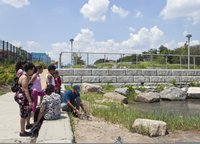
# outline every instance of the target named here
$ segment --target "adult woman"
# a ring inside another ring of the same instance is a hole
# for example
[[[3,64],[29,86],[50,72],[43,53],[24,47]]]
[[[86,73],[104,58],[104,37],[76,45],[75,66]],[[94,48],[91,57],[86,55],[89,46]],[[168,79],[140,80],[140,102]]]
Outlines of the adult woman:
[[[47,85],[46,91],[46,94],[43,99],[41,104],[40,108],[37,108],[35,114],[34,119],[35,125],[32,129],[32,136],[37,137],[38,135],[39,130],[43,122],[43,120],[55,120],[60,118],[61,114],[61,102],[60,95],[55,93],[55,90],[53,85]]]
[[[19,86],[19,89],[17,93],[16,94],[15,99],[18,104],[19,104],[20,111],[20,115],[21,117],[20,122],[21,130],[19,135],[22,136],[31,136],[31,133],[25,131],[25,121],[27,121],[27,129],[31,127],[30,122],[30,115],[32,108],[32,100],[30,95],[30,91],[28,87],[29,83],[29,77],[34,73],[35,67],[33,63],[29,62],[27,62],[24,66],[24,72],[20,77],[18,82]]]
[[[35,70],[35,72],[31,78],[30,84],[31,83],[32,85],[31,90],[31,94],[33,98],[33,110],[32,108],[33,112],[33,118],[34,116],[34,115],[38,101],[38,96],[40,96],[41,97],[40,102],[41,103],[42,98],[45,94],[46,93],[42,90],[41,79],[41,78],[39,74],[43,73],[43,67],[41,66],[37,66]]]
[[[16,73],[16,77],[19,78],[23,73],[25,64],[28,62],[26,61],[18,61],[15,66]]]

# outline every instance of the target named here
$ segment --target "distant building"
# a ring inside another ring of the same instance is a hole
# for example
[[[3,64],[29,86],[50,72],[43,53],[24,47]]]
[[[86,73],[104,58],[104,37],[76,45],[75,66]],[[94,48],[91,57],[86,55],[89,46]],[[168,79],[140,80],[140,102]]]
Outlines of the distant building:
[[[31,53],[32,57],[32,61],[35,62],[42,62],[46,64],[46,66],[50,65],[51,63],[51,58],[45,53]]]

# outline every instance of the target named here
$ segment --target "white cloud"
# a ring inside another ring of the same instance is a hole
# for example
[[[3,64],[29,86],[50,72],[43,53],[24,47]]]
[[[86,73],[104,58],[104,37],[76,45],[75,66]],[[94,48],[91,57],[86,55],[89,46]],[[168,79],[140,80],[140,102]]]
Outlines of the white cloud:
[[[153,27],[149,29],[148,29],[144,27],[140,29],[138,33],[135,34],[131,33],[130,34],[129,39],[122,42],[122,45],[123,47],[136,48],[140,49],[142,52],[142,50],[146,50],[152,48],[157,48],[160,44],[162,42],[162,38],[164,34],[157,26],[155,26]]]
[[[94,52],[121,53],[131,53],[129,54],[141,52],[144,50],[147,50],[151,48],[157,48],[161,45],[162,41],[162,38],[164,34],[157,26],[155,26],[149,29],[144,27],[142,28],[137,32],[130,32],[129,37],[128,39],[120,42],[117,42],[111,39],[103,41],[97,41],[94,34],[91,30],[87,29],[81,29],[80,33],[77,34],[74,39],[74,51],[79,52],[77,51],[88,52]],[[66,43],[59,42],[61,43],[55,43],[51,45],[52,49],[49,53],[52,58],[56,60],[58,60],[59,53],[62,51],[66,51],[70,52],[70,43],[66,44]],[[65,64],[70,63],[70,55],[68,54],[64,54],[62,58],[62,60]],[[90,56],[90,62],[94,62],[94,60],[101,58],[103,58],[103,55],[94,55]],[[116,59],[120,57],[120,55],[114,56],[113,55],[109,55],[109,59],[110,58]],[[86,60],[86,55],[82,55],[83,59]]]
[[[174,40],[172,40],[167,42],[163,45],[170,49],[172,49],[184,46],[184,45],[186,42],[187,41],[177,42]],[[200,41],[198,40],[191,40],[190,44],[191,46],[198,45],[200,44]]]
[[[111,8],[112,12],[119,15],[119,16],[123,18],[129,15],[129,11],[125,10],[122,8],[115,5],[114,4]]]
[[[200,22],[200,0],[171,0],[167,0],[167,3],[165,7],[161,12],[161,16],[165,19],[172,19],[181,17],[185,17],[187,19],[192,19],[194,25],[195,24],[199,22]]]
[[[105,21],[106,19],[106,14],[108,10],[108,8],[110,1],[108,0],[88,0],[88,2],[84,4],[80,11],[84,16],[84,17],[89,19],[91,21]]]
[[[36,52],[41,51],[40,47],[42,46],[37,42],[33,41],[27,41],[25,46],[24,49],[30,52]]]
[[[132,27],[130,27],[128,28],[130,33],[134,33],[136,30]]]
[[[137,10],[135,16],[137,18],[143,18],[143,15],[141,11]]]
[[[17,47],[22,47],[22,42],[18,41],[13,41],[12,44]]]
[[[30,4],[29,0],[0,0],[0,2],[4,3],[5,4],[10,5],[16,8],[21,8]]]

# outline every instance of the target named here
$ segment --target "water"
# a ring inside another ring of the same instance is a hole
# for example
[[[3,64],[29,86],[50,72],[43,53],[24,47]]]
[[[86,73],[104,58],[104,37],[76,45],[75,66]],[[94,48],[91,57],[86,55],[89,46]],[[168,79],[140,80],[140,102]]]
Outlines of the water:
[[[191,116],[200,115],[200,100],[198,99],[188,99],[185,101],[164,101],[153,103],[139,103],[139,102],[131,104],[131,106],[132,106],[138,110],[142,112],[154,112],[159,114],[160,113],[167,113],[176,115],[185,116]]]

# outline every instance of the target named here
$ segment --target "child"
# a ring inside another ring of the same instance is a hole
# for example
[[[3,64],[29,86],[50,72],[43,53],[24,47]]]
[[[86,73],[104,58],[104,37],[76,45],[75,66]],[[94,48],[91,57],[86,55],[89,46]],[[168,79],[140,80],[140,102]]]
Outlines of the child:
[[[55,66],[51,64],[51,65],[48,66],[48,72],[46,76],[46,83],[47,85],[51,85],[55,86],[55,81],[53,75],[55,71],[56,67]]]
[[[62,85],[61,79],[59,75],[59,72],[57,71],[56,70],[54,74],[55,86],[55,92],[58,94],[60,94],[61,88],[61,83]]]

